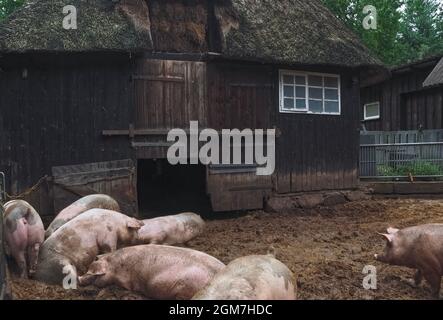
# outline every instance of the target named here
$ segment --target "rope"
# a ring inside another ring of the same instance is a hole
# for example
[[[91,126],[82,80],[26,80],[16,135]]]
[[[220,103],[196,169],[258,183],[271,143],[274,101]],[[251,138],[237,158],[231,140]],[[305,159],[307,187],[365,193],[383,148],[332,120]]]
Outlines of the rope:
[[[12,200],[21,199],[35,191],[43,182],[48,181],[46,180],[50,177],[47,175],[46,175],[41,178],[38,181],[35,185],[30,188],[29,188],[22,193],[17,195],[12,195],[8,194],[5,190],[5,195],[6,195],[8,199]]]

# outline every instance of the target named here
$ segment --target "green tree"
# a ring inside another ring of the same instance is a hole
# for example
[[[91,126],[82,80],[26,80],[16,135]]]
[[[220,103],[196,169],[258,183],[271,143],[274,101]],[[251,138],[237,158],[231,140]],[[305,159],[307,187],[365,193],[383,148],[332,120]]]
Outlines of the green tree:
[[[402,16],[401,31],[399,37],[400,44],[404,49],[404,59],[410,61],[422,58],[443,52],[443,3],[436,0],[405,0],[405,8]]]
[[[335,0],[323,0],[327,7],[341,20],[357,34],[371,51],[383,61],[387,64],[395,64],[399,59],[400,52],[398,44],[398,35],[401,29],[400,21],[401,15],[400,9],[403,3],[402,0]],[[362,10],[369,5],[374,6],[377,10],[377,29],[366,30],[363,26],[363,21],[366,16]]]
[[[11,13],[18,7],[22,5],[25,1],[26,0],[0,0],[0,21],[1,21],[5,18]]]
[[[396,65],[420,59],[434,54],[443,53],[443,0],[323,0],[322,0],[331,11],[358,35],[370,50],[388,65]],[[364,18],[363,9],[366,5],[373,5],[377,10],[377,21],[378,25],[376,30],[364,30],[362,23]]]

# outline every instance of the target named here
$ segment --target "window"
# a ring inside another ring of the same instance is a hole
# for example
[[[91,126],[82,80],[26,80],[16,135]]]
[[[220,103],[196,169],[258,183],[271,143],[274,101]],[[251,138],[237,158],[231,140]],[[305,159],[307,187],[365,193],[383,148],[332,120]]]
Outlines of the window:
[[[332,75],[315,73],[309,73],[290,71],[280,71],[280,112],[304,113],[313,114],[340,115],[341,111],[340,90],[340,76],[336,75]]]
[[[364,120],[373,120],[380,119],[380,103],[378,102],[372,102],[374,103],[369,103],[364,105]]]

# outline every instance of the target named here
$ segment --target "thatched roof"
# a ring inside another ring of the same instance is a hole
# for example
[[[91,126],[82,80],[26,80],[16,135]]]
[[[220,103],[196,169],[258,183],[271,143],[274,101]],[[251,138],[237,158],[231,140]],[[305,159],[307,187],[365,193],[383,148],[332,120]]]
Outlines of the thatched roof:
[[[9,17],[0,27],[0,52],[56,51],[84,52],[89,51],[173,51],[180,52],[184,50],[194,52],[215,51],[207,44],[209,36],[208,28],[200,24],[212,19],[202,19],[202,13],[186,16],[189,11],[206,8],[206,0],[28,0],[28,4]],[[356,67],[381,65],[380,61],[372,57],[356,36],[337,19],[317,0],[212,0],[214,4],[213,12],[207,13],[208,17],[214,16],[214,26],[217,30],[220,44],[217,51],[228,58],[274,62],[284,64],[314,64],[346,66]],[[66,5],[75,5],[78,10],[78,30],[65,30],[61,27],[63,17],[62,8]],[[166,46],[168,38],[164,32],[183,33],[177,35],[177,42],[170,39],[171,47]],[[183,42],[183,38],[189,38],[188,43],[180,48],[173,48]],[[198,21],[192,21],[193,17],[200,17]],[[170,20],[177,16],[177,22]],[[163,10],[171,13],[163,15]]]
[[[431,87],[443,85],[443,58],[441,58],[441,59],[434,69],[424,82],[423,87]]]
[[[116,6],[118,1],[108,0],[28,0],[26,4],[11,15],[0,27],[0,50],[4,52],[49,51],[90,51],[101,50],[112,51],[116,50],[123,51],[131,51],[143,48],[152,48],[149,38],[141,32],[136,31],[134,26]],[[71,4],[77,8],[78,24],[78,30],[65,30],[62,25],[64,16],[63,7]]]

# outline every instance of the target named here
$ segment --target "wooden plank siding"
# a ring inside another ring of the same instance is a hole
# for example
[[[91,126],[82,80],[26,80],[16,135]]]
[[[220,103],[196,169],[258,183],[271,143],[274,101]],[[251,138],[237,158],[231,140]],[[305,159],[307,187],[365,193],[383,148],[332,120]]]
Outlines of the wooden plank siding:
[[[49,57],[31,66],[27,60],[19,60],[6,66],[0,76],[0,116],[3,121],[3,129],[8,134],[2,135],[1,158],[8,175],[8,180],[18,182],[17,186],[8,188],[13,193],[19,193],[33,185],[44,175],[50,175],[52,166],[69,165],[132,158],[132,150],[126,137],[103,138],[102,131],[109,129],[127,129],[129,124],[133,119],[133,105],[131,75],[132,68],[129,59],[114,58],[109,60],[102,58],[98,61],[73,63],[72,58],[59,56],[56,61]],[[26,67],[28,77],[23,77],[23,71]]]
[[[208,65],[208,126],[218,129],[277,128],[281,133],[276,142],[276,168],[274,187],[278,193],[287,193],[333,189],[345,189],[357,187],[358,181],[359,107],[359,88],[358,81],[353,81],[352,74],[342,69],[315,69],[303,68],[299,71],[320,71],[341,74],[342,115],[334,116],[279,113],[278,78],[279,68],[275,66],[259,65],[249,66],[225,63]]]
[[[380,102],[380,107],[381,117],[377,120],[364,121],[366,130],[371,131],[388,131],[411,130],[418,130],[420,127],[424,129],[443,129],[443,106],[442,102],[443,96],[443,87],[423,89],[423,83],[434,67],[428,67],[400,73],[394,72],[392,78],[382,83],[361,89],[361,120],[363,120],[363,112],[364,104],[374,102]]]
[[[165,140],[165,130],[173,128],[189,128],[189,121],[198,120],[201,128],[226,129],[277,129],[276,170],[274,175],[265,179],[252,174],[213,175],[208,183],[211,195],[225,190],[227,192],[213,197],[224,203],[232,203],[231,209],[245,206],[252,208],[262,204],[261,199],[273,189],[279,193],[285,193],[354,188],[358,186],[359,107],[359,84],[351,69],[304,66],[296,70],[340,74],[342,115],[336,116],[279,113],[279,70],[289,67],[268,64],[209,61],[184,61],[136,59],[125,56],[101,56],[97,59],[74,60],[66,55],[48,56],[37,63],[31,59],[32,54],[5,66],[0,76],[0,95],[1,169],[5,168],[9,181],[17,181],[17,186],[9,186],[13,193],[23,192],[45,175],[50,175],[53,167],[79,165],[126,159],[165,159],[167,147],[155,146]],[[159,134],[131,135],[136,129],[140,133],[149,130],[158,130]],[[104,135],[104,132],[128,132],[128,134]],[[266,185],[258,189],[252,186]]]
[[[134,81],[135,111],[135,130],[154,129],[166,130],[176,128],[189,128],[190,121],[198,121],[200,127],[204,128],[207,124],[206,105],[206,64],[202,62],[138,59],[133,77]],[[160,146],[142,147],[144,142],[165,144],[167,136],[162,134],[155,137],[139,136],[134,140],[135,144],[142,142],[136,149],[136,157],[140,159],[149,159],[166,158],[167,146]]]

